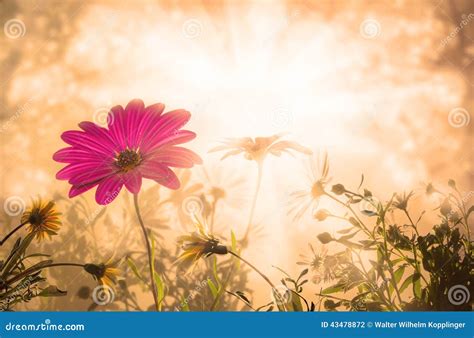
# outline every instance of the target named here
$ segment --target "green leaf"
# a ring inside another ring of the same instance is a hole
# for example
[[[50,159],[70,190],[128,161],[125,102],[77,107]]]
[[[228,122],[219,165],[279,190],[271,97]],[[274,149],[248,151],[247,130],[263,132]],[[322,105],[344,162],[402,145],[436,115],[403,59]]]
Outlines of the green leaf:
[[[165,285],[162,279],[159,275],[158,273],[154,272],[154,278],[157,290],[158,306],[159,310],[161,310],[161,304],[165,297]]]
[[[210,289],[214,299],[216,298],[218,294],[218,290],[214,283],[213,283],[211,279],[207,279],[207,283]]]
[[[417,299],[421,299],[421,282],[420,280],[421,276],[419,273],[415,273],[413,279],[413,292],[415,296]]]
[[[213,274],[218,286],[218,290],[220,290],[221,286],[220,280],[218,275],[217,266],[217,259],[214,255],[213,260]]]
[[[352,231],[354,229],[351,227],[349,228],[348,228],[337,231],[337,233],[342,234],[346,234]]]
[[[343,290],[345,286],[344,284],[337,284],[322,290],[321,293],[321,294],[325,295],[339,292]]]
[[[394,272],[395,282],[398,286],[398,284],[403,276],[403,275],[405,271],[405,265],[404,265],[400,267]]]
[[[299,312],[303,311],[303,306],[299,295],[295,292],[291,290],[288,290],[288,293],[289,291],[291,296],[290,299],[290,303],[292,311],[296,311]]]
[[[128,265],[136,276],[136,277],[140,279],[140,280],[145,282],[143,278],[139,272],[138,269],[133,261],[130,257],[127,257],[127,263]]]
[[[337,241],[345,241],[350,239],[354,237],[359,231],[359,230],[355,231],[354,233],[345,235],[340,237]]]
[[[236,252],[237,250],[237,242],[235,234],[231,229],[231,247],[233,252]]]
[[[408,276],[402,284],[399,289],[400,293],[401,293],[411,284],[413,279],[413,275],[409,275],[411,276]]]
[[[67,293],[67,291],[64,291],[59,289],[55,286],[50,285],[41,291],[38,295],[38,296],[43,297],[50,297],[65,296]]]
[[[358,228],[361,228],[360,224],[354,217],[350,217],[349,220],[349,222],[353,225]]]
[[[305,275],[309,272],[309,271],[308,267],[307,269],[304,269],[300,274],[297,280],[298,281]]]
[[[242,291],[236,291],[235,294],[238,298],[240,298],[248,304],[252,304],[251,303],[250,301]]]

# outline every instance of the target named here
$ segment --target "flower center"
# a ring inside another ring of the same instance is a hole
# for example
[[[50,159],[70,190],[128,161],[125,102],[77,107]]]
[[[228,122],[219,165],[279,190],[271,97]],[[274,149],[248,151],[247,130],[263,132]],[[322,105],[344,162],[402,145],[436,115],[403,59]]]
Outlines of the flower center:
[[[28,222],[32,225],[36,227],[41,226],[45,220],[39,209],[34,209],[31,213],[28,219]]]
[[[133,169],[139,165],[141,161],[141,157],[138,151],[127,149],[118,154],[115,159],[116,163],[116,164],[123,172],[127,172]]]
[[[311,190],[311,194],[314,199],[315,199],[321,196],[325,193],[323,184],[319,181],[317,181],[313,186]]]

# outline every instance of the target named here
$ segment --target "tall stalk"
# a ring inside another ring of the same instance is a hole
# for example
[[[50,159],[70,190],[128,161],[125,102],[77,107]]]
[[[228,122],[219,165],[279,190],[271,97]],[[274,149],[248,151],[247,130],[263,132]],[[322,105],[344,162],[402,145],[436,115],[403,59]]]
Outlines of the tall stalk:
[[[151,246],[147,230],[144,224],[140,211],[138,203],[138,194],[134,194],[134,203],[136,214],[142,230],[146,244],[148,259],[150,278],[151,287],[155,305],[156,310],[159,311],[159,304],[158,299],[157,290],[154,278],[154,268],[152,264],[153,260]]]
[[[263,166],[263,162],[259,161],[258,163],[257,161],[258,167],[258,171],[256,187],[254,194],[250,212],[247,226],[246,231],[242,240],[242,242],[246,242],[251,228],[256,206],[257,201],[261,185],[262,177]]]
[[[22,223],[16,227],[1,240],[0,241],[0,246],[1,246],[15,233],[19,230],[25,225],[29,222],[24,222]]]

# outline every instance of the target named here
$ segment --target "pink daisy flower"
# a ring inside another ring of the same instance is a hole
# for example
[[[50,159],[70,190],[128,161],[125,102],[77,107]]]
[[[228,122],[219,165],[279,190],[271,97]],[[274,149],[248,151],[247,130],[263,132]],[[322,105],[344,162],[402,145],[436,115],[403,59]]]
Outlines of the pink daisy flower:
[[[171,189],[177,189],[181,186],[179,180],[170,167],[181,168],[190,168],[203,162],[199,156],[190,150],[176,145],[190,141],[197,136],[194,132],[180,129],[190,120],[190,112],[181,109],[168,112],[163,115],[164,105],[160,103],[145,107],[142,100],[134,99],[124,108],[119,105],[112,108],[108,116],[108,128],[103,128],[91,122],[82,122],[78,125],[83,131],[74,130],[64,132],[60,137],[71,146],[60,150],[53,155],[54,161],[69,164],[58,172],[56,178],[62,180],[67,180],[72,186],[69,193],[69,197],[73,197],[97,186],[95,197],[97,202],[102,205],[108,204],[116,198],[124,185],[131,193],[136,194],[141,190],[142,178],[151,179]]]

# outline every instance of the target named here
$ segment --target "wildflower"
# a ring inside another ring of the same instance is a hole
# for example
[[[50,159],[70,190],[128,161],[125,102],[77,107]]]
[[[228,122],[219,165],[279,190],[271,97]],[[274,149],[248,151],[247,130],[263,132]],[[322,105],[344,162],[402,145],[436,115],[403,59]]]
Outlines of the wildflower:
[[[194,233],[187,235],[181,236],[177,239],[183,251],[177,260],[177,263],[190,267],[197,263],[201,257],[208,257],[214,254],[219,254],[224,255],[228,253],[227,247],[219,244],[219,240],[212,235],[207,230],[207,225],[201,221],[194,217],[194,221],[196,229]]]
[[[294,214],[294,220],[299,220],[311,206],[314,208],[318,205],[320,197],[325,194],[325,186],[331,180],[328,178],[329,168],[329,164],[327,154],[324,152],[322,160],[313,158],[310,163],[310,185],[308,189],[293,192],[290,196],[291,197],[289,214]]]
[[[299,255],[304,259],[296,263],[299,265],[303,265],[308,266],[313,274],[311,280],[314,284],[318,284],[322,282],[326,282],[334,278],[334,271],[337,267],[338,261],[335,256],[329,256],[326,246],[321,246],[319,250],[315,250],[311,244],[309,245],[311,252],[311,256]]]
[[[230,156],[237,155],[243,153],[246,159],[255,161],[261,164],[267,155],[270,154],[280,157],[283,152],[291,153],[294,151],[309,155],[313,154],[311,150],[295,142],[286,140],[280,140],[283,135],[281,134],[276,134],[268,137],[257,137],[254,139],[249,137],[237,138],[230,138],[223,142],[224,144],[211,149],[209,152],[224,151],[228,151],[222,156],[221,160],[222,160]]]
[[[118,267],[119,261],[113,262],[109,261],[105,263],[95,264],[84,264],[84,270],[93,276],[93,278],[99,282],[99,284],[103,285],[112,286],[117,283],[118,277],[120,274],[120,270]]]
[[[27,224],[29,232],[34,234],[37,239],[41,241],[46,237],[51,238],[51,236],[56,235],[61,225],[61,221],[59,217],[61,214],[55,210],[55,204],[53,201],[45,202],[40,199],[34,201],[31,207],[24,212],[21,219],[21,223]]]
[[[399,209],[402,210],[406,211],[408,206],[409,199],[413,196],[414,192],[410,192],[407,196],[405,192],[402,196],[398,195],[396,197],[396,201],[394,202],[394,206]]]
[[[327,254],[327,248],[323,245],[320,250],[316,251],[311,244],[308,244],[309,247],[311,251],[311,257],[309,257],[305,255],[300,255],[303,260],[296,263],[299,265],[305,265],[309,267],[313,272],[318,270],[322,267]]]
[[[142,178],[152,179],[162,185],[172,189],[177,189],[181,186],[179,180],[170,167],[181,168],[191,168],[195,164],[200,164],[201,160],[199,156],[190,150],[176,145],[191,141],[197,136],[194,132],[180,129],[190,120],[190,112],[181,109],[168,112],[163,115],[164,105],[160,103],[145,107],[142,100],[132,100],[124,109],[121,105],[111,108],[108,118],[108,128],[103,128],[91,122],[82,122],[78,125],[83,131],[74,130],[63,133],[61,138],[71,146],[60,150],[53,155],[54,161],[69,164],[57,173],[56,177],[61,180],[67,180],[72,186],[69,193],[69,197],[74,197],[97,186],[95,197],[97,202],[102,205],[108,204],[116,198],[124,185],[131,193],[136,194],[140,191]]]

